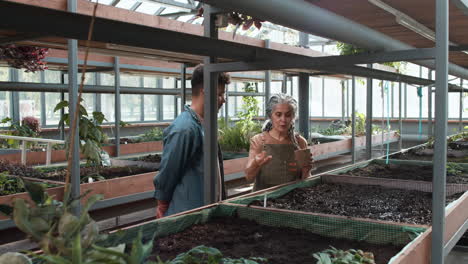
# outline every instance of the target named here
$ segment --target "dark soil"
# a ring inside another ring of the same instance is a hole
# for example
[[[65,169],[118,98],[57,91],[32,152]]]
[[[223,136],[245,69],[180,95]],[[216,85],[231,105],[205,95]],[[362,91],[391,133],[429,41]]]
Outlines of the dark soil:
[[[160,163],[161,161],[161,155],[159,154],[155,154],[151,155],[152,154],[148,155],[138,158],[139,161],[150,162],[156,163]]]
[[[395,154],[390,157],[393,159],[412,160],[416,160],[433,161],[433,149],[429,148],[421,147],[423,148],[413,149],[409,150],[408,152]],[[450,162],[468,163],[468,149],[453,149],[449,148],[447,151],[447,161]]]
[[[0,173],[3,172],[8,172],[9,175],[12,175],[25,177],[38,178],[42,176],[41,172],[33,168],[23,165],[19,164],[15,164],[5,160],[0,160]]]
[[[154,170],[146,168],[135,166],[129,166],[125,167],[80,167],[80,177],[88,176],[93,175],[99,175],[107,179],[117,178],[122,177],[145,173],[154,171]],[[64,181],[66,174],[66,169],[62,168],[61,169],[50,171],[42,174],[44,175],[39,178],[50,180],[57,181]]]
[[[351,171],[344,173],[347,175],[367,177],[387,178],[392,179],[412,180],[419,181],[432,181],[433,173],[432,166],[405,165],[391,164],[387,165],[383,164],[371,164],[363,168],[358,168]],[[448,165],[447,168],[447,183],[464,184],[468,184],[468,173],[458,169],[453,170],[452,168],[459,168],[455,165]]]
[[[205,224],[195,225],[179,233],[155,240],[152,258],[154,261],[157,255],[163,260],[171,260],[179,254],[201,245],[217,248],[222,252],[224,257],[239,258],[260,257],[267,258],[269,264],[293,264],[316,263],[316,259],[312,257],[313,253],[320,252],[332,246],[336,248],[345,250],[352,249],[361,249],[374,254],[377,263],[388,263],[389,259],[398,253],[403,248],[390,245],[377,245],[349,240],[323,237],[303,230],[281,227],[272,227],[260,225],[253,221],[235,218],[216,218]]]
[[[384,188],[377,186],[358,185],[348,184],[322,184],[312,187],[296,189],[281,197],[276,199],[267,200],[267,206],[276,208],[328,214],[364,218],[414,224],[430,224],[432,215],[432,194],[424,192]],[[464,193],[459,193],[446,198],[448,203],[457,199]],[[254,205],[263,206],[263,201],[256,201],[251,204]]]

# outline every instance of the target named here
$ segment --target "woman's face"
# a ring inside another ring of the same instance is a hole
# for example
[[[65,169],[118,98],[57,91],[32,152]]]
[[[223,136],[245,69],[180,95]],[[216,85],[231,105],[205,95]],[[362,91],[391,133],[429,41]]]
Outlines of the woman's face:
[[[271,120],[272,120],[273,129],[279,131],[277,132],[283,133],[287,132],[290,127],[292,122],[294,119],[294,115],[293,108],[288,104],[277,104],[273,109]]]

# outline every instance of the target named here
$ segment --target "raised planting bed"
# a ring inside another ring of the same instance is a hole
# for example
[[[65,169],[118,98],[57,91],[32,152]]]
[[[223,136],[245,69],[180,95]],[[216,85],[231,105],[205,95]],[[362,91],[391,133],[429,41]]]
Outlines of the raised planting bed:
[[[350,153],[352,144],[352,138],[347,139],[326,143],[313,145],[308,148],[310,148],[315,160],[321,160],[336,156],[340,154]],[[379,145],[388,143],[397,142],[400,136],[397,132],[392,131],[390,132],[384,133],[382,142],[382,135],[372,135],[372,145]],[[355,137],[356,146],[356,150],[360,149],[365,148],[366,142],[366,136]]]
[[[423,146],[418,146],[407,150],[407,151],[391,155],[390,157],[393,159],[408,160],[413,160],[432,161],[434,154],[434,149],[430,148],[425,145],[421,145]],[[449,162],[464,163],[468,163],[468,149],[452,149],[449,144],[447,151],[447,161]]]
[[[220,250],[225,257],[238,258],[261,257],[267,259],[267,263],[276,264],[293,263],[316,263],[312,254],[333,246],[339,249],[360,249],[371,252],[375,255],[376,263],[389,263],[390,259],[398,255],[405,254],[401,250],[412,241],[418,233],[423,232],[426,228],[381,223],[361,222],[348,219],[288,212],[278,212],[256,208],[249,208],[244,206],[224,205],[214,205],[128,228],[122,237],[122,232],[111,234],[106,244],[111,245],[117,242],[129,242],[141,229],[145,238],[150,238],[156,232],[156,237],[153,252],[150,258],[154,260],[158,256],[164,260],[172,259],[177,255],[197,246],[202,245],[214,247]]]
[[[346,176],[323,175],[319,178],[285,187],[271,193],[265,193],[229,202],[289,210],[300,211],[357,218],[361,218],[420,225],[430,225],[432,216],[432,193],[419,190],[417,185],[413,186],[411,190],[384,187],[385,183],[381,185],[371,181],[366,185],[363,179],[358,183],[354,182],[354,178]],[[451,194],[447,198],[447,204],[456,200],[464,193]]]
[[[163,150],[163,142],[161,141],[150,141],[148,142],[133,143],[127,144],[121,144],[120,147],[120,155],[127,155],[141,153],[155,152],[159,152]],[[115,145],[111,145],[107,146],[104,146],[103,149],[104,150],[111,156],[116,156],[115,149]]]

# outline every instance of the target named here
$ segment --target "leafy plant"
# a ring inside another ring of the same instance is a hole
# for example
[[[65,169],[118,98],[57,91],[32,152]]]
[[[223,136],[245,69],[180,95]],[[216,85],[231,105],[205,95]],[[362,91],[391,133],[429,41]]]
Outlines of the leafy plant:
[[[102,112],[93,112],[91,117],[89,116],[87,111],[83,105],[81,105],[82,100],[81,98],[78,111],[79,137],[79,144],[82,154],[86,157],[88,165],[100,165],[101,161],[102,144],[106,141],[106,136],[101,127],[101,124],[106,120]],[[70,114],[66,112],[62,117],[59,123],[59,128],[64,123],[69,127],[71,123]],[[54,112],[58,111],[67,107],[69,107],[69,102],[65,100],[58,103],[55,108]],[[70,137],[66,140],[69,141]]]
[[[102,195],[94,195],[89,198],[83,207],[80,217],[72,214],[71,208],[80,202],[80,197],[71,200],[69,193],[65,195],[64,201],[60,202],[55,200],[47,194],[41,185],[33,182],[22,181],[35,206],[29,205],[24,199],[16,199],[13,203],[13,207],[6,205],[0,205],[0,212],[12,217],[16,225],[21,231],[25,232],[32,241],[37,242],[43,252],[41,255],[31,253],[34,257],[53,264],[74,264],[99,263],[142,264],[151,251],[153,239],[147,245],[141,242],[142,236],[141,231],[133,243],[129,254],[124,254],[125,244],[110,248],[100,247],[97,243],[104,240],[107,236],[99,234],[98,224],[90,218],[88,211],[95,202],[101,199]],[[8,256],[9,260],[16,256]],[[11,262],[0,262],[1,263],[13,263]]]
[[[0,175],[0,196],[3,195],[7,195],[17,193],[24,192],[24,187],[22,183],[18,178],[14,177],[10,177],[8,176],[8,172],[1,172]]]
[[[331,249],[327,249],[321,252],[315,253],[314,252],[313,257],[317,259],[317,264],[375,264],[374,255],[370,252],[363,252],[362,250],[358,250],[350,249],[345,251],[341,250],[331,247]]]
[[[351,55],[363,53],[368,53],[369,51],[368,50],[363,48],[357,47],[353,45],[341,42],[337,42],[336,46],[341,55]],[[386,65],[394,68],[399,72],[404,72],[406,66],[406,62],[402,61],[398,62],[385,62],[381,64]]]
[[[42,48],[31,46],[17,46],[13,44],[9,44],[11,45],[0,46],[0,60],[5,60],[11,67],[19,69],[25,69],[25,72],[31,72],[42,71],[47,69],[46,62],[43,60],[48,52],[49,48]]]
[[[253,120],[254,117],[258,115],[259,110],[258,101],[254,96],[243,96],[242,99],[243,103],[240,111],[237,115],[238,120],[233,127],[225,126],[223,120],[217,122],[221,124],[219,132],[219,143],[224,151],[248,151],[250,147],[250,138],[256,134],[261,133],[261,127],[259,123]],[[251,83],[245,83],[244,92],[257,92],[257,88]]]
[[[246,259],[244,258],[236,259],[228,258],[224,258],[222,254],[218,249],[201,245],[196,247],[192,249],[187,252],[179,254],[177,257],[170,261],[165,262],[160,260],[159,257],[157,264],[253,264],[266,263],[267,260],[264,258],[250,258]]]
[[[139,142],[146,142],[155,141],[159,141],[163,139],[163,129],[158,127],[156,127],[152,129],[139,136]]]
[[[447,175],[458,176],[458,175],[462,175],[464,171],[463,167],[461,165],[454,163],[447,163],[446,167],[446,171]]]
[[[10,123],[10,126],[8,128],[9,131],[6,134],[14,136],[29,137],[38,137],[40,132],[39,120],[33,117],[27,117],[23,118],[21,124],[17,122],[13,122],[11,118],[7,117],[0,121],[0,124],[6,124]],[[7,139],[2,141],[2,147],[7,148],[19,148],[19,140]],[[27,147],[30,147],[36,143],[33,142],[27,142]]]
[[[23,177],[39,178],[44,176],[44,174],[40,171],[36,169],[20,164],[12,163],[6,160],[0,160],[0,172],[6,172],[10,175],[18,176]]]

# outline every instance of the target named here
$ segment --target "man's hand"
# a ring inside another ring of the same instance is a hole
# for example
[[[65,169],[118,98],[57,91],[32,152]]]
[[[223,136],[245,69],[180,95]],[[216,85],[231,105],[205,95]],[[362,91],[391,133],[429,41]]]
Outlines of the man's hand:
[[[262,152],[256,155],[255,156],[255,163],[256,163],[258,167],[262,167],[265,164],[269,162],[272,158],[272,156],[270,155],[267,156],[266,153],[266,151],[262,151]]]
[[[158,202],[156,210],[156,219],[164,217],[164,215],[168,209],[169,205],[169,202],[167,201],[160,200],[156,201]]]

